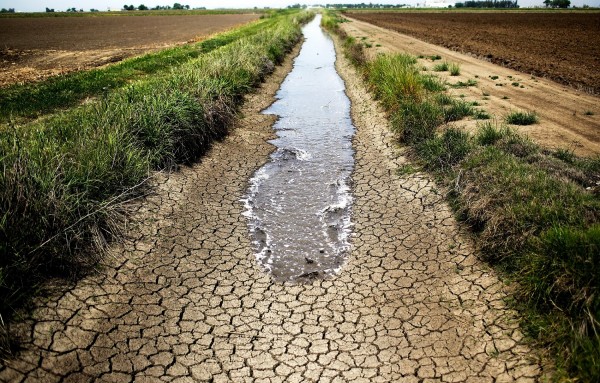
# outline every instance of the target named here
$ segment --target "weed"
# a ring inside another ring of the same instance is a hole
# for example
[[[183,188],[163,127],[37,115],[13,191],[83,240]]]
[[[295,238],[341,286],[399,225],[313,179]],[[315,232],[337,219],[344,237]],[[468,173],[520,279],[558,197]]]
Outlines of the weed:
[[[494,75],[489,77],[493,80],[496,80],[500,77],[496,75]]]
[[[588,110],[584,112],[584,115],[589,116],[591,116],[595,114],[590,110]]]
[[[418,167],[416,167],[412,164],[408,163],[404,164],[403,164],[396,170],[396,174],[400,176],[411,175],[416,173],[420,171]]]
[[[462,88],[469,87],[477,85],[477,81],[473,79],[470,79],[465,82],[461,81],[459,81],[456,83],[451,85],[451,87],[456,88]]]
[[[493,145],[503,138],[513,134],[511,130],[506,126],[498,126],[490,122],[484,122],[486,123],[479,124],[477,132],[475,136],[475,140],[479,145],[486,146]]]
[[[519,82],[512,82],[511,85],[515,87],[519,87],[520,86]]]
[[[440,60],[443,58],[439,55],[433,55],[429,57],[432,61]]]
[[[473,117],[478,120],[487,120],[491,118],[491,116],[485,111],[480,109],[476,109],[473,114]]]
[[[467,116],[470,116],[474,114],[474,110],[470,103],[461,100],[459,101],[453,101],[451,105],[444,109],[444,121],[447,122],[456,121],[461,119]]]
[[[447,170],[460,162],[471,150],[471,145],[468,133],[456,128],[451,127],[445,130],[441,136],[430,138],[417,145],[417,151],[424,162],[426,167],[431,170],[442,171]]]
[[[423,85],[424,89],[430,92],[440,92],[446,90],[446,88],[444,84],[437,76],[429,75],[425,75],[421,76],[421,81]]]
[[[456,76],[460,75],[460,68],[459,64],[453,63],[449,66],[450,75],[452,76]]]
[[[535,112],[528,112],[518,111],[516,112],[512,112],[505,117],[506,122],[510,124],[517,125],[529,125],[537,123],[540,120]]]
[[[442,62],[444,63],[437,64],[433,67],[433,71],[441,72],[444,71],[448,71],[449,69],[449,64],[446,62]]]

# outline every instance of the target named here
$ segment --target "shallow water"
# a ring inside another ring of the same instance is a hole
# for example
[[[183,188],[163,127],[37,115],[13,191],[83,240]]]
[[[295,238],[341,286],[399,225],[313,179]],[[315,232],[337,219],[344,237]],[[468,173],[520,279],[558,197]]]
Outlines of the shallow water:
[[[348,182],[354,163],[351,141],[354,131],[350,116],[350,103],[344,91],[344,84],[335,69],[335,53],[332,41],[320,28],[320,14],[303,29],[305,41],[290,73],[286,78],[277,94],[277,101],[262,113],[279,115],[279,121],[274,125],[278,138],[271,141],[277,148],[268,163],[258,170],[250,181],[250,188],[244,201],[257,262],[278,281],[324,278],[340,271],[349,253],[350,215],[351,198]]]

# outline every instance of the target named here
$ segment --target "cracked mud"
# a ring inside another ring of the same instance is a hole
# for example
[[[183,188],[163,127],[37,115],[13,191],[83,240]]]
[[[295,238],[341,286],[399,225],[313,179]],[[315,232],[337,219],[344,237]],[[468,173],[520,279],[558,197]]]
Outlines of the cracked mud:
[[[39,302],[38,309],[14,330],[22,336],[23,350],[15,358],[1,362],[0,381],[15,382],[196,382],[200,381],[307,382],[471,382],[536,381],[542,372],[535,352],[525,344],[514,313],[505,306],[506,289],[496,276],[476,259],[471,241],[462,233],[431,179],[422,173],[399,177],[395,170],[406,160],[398,154],[384,119],[347,64],[338,61],[338,70],[345,80],[357,134],[353,140],[356,160],[352,177],[354,234],[349,262],[336,278],[303,284],[276,283],[256,265],[240,200],[254,171],[268,160],[274,117],[258,113],[269,105],[290,64],[289,60],[258,93],[249,97],[239,126],[222,142],[216,144],[200,163],[173,174],[158,174],[155,193],[140,204],[124,243],[114,246],[98,273],[67,287],[59,288],[48,298]]]

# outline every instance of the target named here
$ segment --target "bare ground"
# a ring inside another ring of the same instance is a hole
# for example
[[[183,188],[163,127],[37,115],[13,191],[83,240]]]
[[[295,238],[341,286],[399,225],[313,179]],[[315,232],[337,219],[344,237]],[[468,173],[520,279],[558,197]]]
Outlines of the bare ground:
[[[571,150],[580,155],[593,156],[600,154],[600,98],[545,79],[538,78],[474,57],[431,44],[409,36],[351,18],[351,22],[341,24],[348,34],[359,38],[366,37],[373,47],[366,50],[372,55],[382,52],[404,52],[418,56],[440,55],[443,59],[435,62],[428,59],[421,59],[420,64],[431,70],[435,64],[445,61],[459,63],[461,70],[460,76],[450,76],[448,72],[432,72],[443,77],[451,84],[455,84],[459,81],[465,82],[471,79],[477,81],[477,86],[454,89],[450,92],[457,96],[464,95],[465,100],[479,102],[481,108],[494,116],[496,120],[502,121],[506,115],[513,111],[534,111],[541,117],[538,124],[513,128],[528,135],[537,142],[547,147]],[[475,129],[476,121],[463,120],[456,124],[471,130]],[[494,81],[493,76],[499,76]]]
[[[290,64],[289,60],[245,105],[243,119],[224,141],[216,144],[200,163],[172,174],[158,174],[155,193],[140,204],[129,229],[128,241],[114,246],[101,271],[40,301],[38,309],[16,329],[23,337],[24,351],[0,367],[0,381],[152,381],[181,382],[207,381],[322,382],[416,382],[426,380],[452,382],[534,381],[542,374],[537,354],[527,345],[519,329],[516,314],[505,306],[506,288],[490,270],[476,259],[471,241],[462,233],[431,179],[422,173],[399,177],[395,170],[407,160],[398,154],[385,119],[346,62],[338,62],[338,68],[346,83],[357,133],[353,141],[357,160],[352,178],[354,234],[351,258],[338,277],[304,284],[275,283],[258,266],[253,256],[241,199],[248,186],[247,181],[274,148],[265,141],[273,136],[274,117],[259,114],[271,101]]]

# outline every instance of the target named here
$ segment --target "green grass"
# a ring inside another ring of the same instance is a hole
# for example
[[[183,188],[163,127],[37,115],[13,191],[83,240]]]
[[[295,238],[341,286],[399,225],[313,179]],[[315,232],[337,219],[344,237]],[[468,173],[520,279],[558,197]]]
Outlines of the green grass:
[[[445,62],[438,64],[434,65],[433,70],[434,71],[439,72],[448,71],[449,69],[449,64],[446,62]]]
[[[447,197],[457,216],[471,227],[483,258],[496,267],[503,277],[515,283],[513,305],[520,310],[523,319],[522,328],[542,348],[548,349],[555,356],[558,380],[590,382],[600,381],[600,269],[600,193],[597,183],[600,178],[600,157],[589,159],[576,157],[571,151],[544,149],[505,125],[488,122],[481,123],[473,135],[456,128],[439,127],[444,123],[444,111],[454,104],[449,96],[423,87],[424,75],[412,78],[413,65],[407,56],[380,56],[358,68],[370,88],[390,115],[391,126],[402,142],[410,147],[417,165],[435,174],[437,181],[449,190]],[[404,83],[397,78],[398,73],[411,73],[408,89],[396,89]],[[524,113],[526,122],[533,120],[531,113]],[[404,68],[388,68],[392,63]],[[379,69],[384,62],[388,70]]]
[[[531,125],[537,123],[539,119],[536,113],[528,111],[527,112],[523,111],[517,111],[509,113],[505,118],[505,120],[508,124],[519,125]]]
[[[0,314],[6,321],[14,312],[46,278],[73,275],[93,264],[105,241],[118,234],[125,212],[124,205],[146,188],[145,181],[154,169],[170,169],[181,163],[193,162],[216,140],[225,135],[245,94],[252,91],[274,68],[301,37],[300,24],[310,18],[309,12],[282,16],[255,33],[185,63],[167,75],[139,81],[102,97],[99,102],[72,109],[25,125],[3,127],[0,131],[0,158],[3,171],[0,175]]]
[[[456,76],[460,75],[460,68],[459,64],[453,63],[449,66],[450,75],[452,76]]]
[[[149,76],[166,75],[174,68],[211,51],[238,40],[255,34],[276,22],[274,18],[268,18],[250,24],[232,31],[220,34],[202,42],[194,44],[189,44],[164,50],[125,60],[117,64],[102,68],[68,74],[50,78],[42,82],[22,85],[14,85],[3,89],[0,93],[0,121],[5,123],[11,120],[30,119],[62,109],[76,106],[86,98],[98,96],[122,87],[136,80],[140,80]]]
[[[456,82],[458,83],[453,84],[449,85],[453,88],[462,88],[469,87],[477,85],[477,81],[473,79],[470,79],[465,82],[461,81]]]
[[[483,110],[479,109],[475,109],[473,113],[473,117],[478,120],[487,120],[491,118],[490,114]]]

